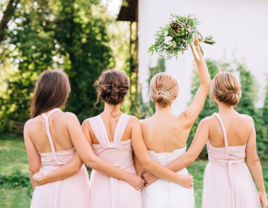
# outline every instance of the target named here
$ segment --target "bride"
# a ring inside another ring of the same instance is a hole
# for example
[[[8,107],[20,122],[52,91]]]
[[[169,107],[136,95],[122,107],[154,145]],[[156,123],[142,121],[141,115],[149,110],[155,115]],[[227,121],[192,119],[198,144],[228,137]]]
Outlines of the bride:
[[[178,83],[174,77],[167,73],[160,73],[154,76],[150,84],[150,95],[155,103],[156,111],[152,117],[140,121],[142,128],[143,137],[149,153],[152,158],[163,165],[167,165],[181,155],[185,153],[187,140],[191,128],[201,111],[205,102],[209,90],[211,79],[206,65],[198,46],[196,47],[197,52],[201,60],[198,60],[194,55],[197,66],[201,84],[190,106],[178,116],[173,115],[171,112],[171,105],[177,97],[179,93]],[[146,170],[143,174],[144,179],[148,181],[152,179],[157,181],[152,184],[147,183],[143,190],[143,208],[194,208],[195,204],[194,191],[192,186],[189,188],[185,188],[178,184],[173,182],[159,179]],[[187,169],[185,168],[177,172],[179,174],[188,174]],[[196,40],[195,45],[200,44]]]

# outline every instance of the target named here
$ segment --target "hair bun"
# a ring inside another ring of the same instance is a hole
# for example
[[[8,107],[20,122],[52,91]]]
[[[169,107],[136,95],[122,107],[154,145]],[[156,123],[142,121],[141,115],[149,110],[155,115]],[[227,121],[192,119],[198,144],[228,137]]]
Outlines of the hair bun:
[[[241,85],[233,74],[229,72],[222,72],[218,74],[217,74],[212,81],[210,91],[210,95],[213,100],[215,99],[228,105],[235,106],[238,104],[241,97]]]
[[[122,102],[129,89],[129,82],[128,78],[122,71],[116,70],[107,70],[100,76],[99,81],[96,82],[98,97],[102,97],[101,98],[104,102],[116,105]]]
[[[159,73],[154,76],[151,81],[150,86],[150,92],[149,94],[153,101],[163,107],[164,107],[171,104],[178,95],[178,84],[176,79],[171,75],[165,72],[161,73]]]

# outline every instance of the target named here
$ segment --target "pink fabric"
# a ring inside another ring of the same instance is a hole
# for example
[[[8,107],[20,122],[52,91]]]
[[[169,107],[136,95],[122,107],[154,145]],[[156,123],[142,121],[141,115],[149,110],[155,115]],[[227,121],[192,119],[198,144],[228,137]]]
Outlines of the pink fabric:
[[[249,170],[245,163],[246,151],[246,145],[238,146],[228,146],[227,135],[225,129],[224,124],[219,114],[215,113],[213,115],[217,117],[221,126],[223,133],[224,137],[225,147],[217,148],[211,145],[208,140],[207,146],[209,157],[209,162],[206,167],[204,177],[203,197],[202,204],[202,208],[207,208],[261,208],[257,190],[256,188]]]
[[[97,171],[92,170],[90,181],[90,208],[142,208],[141,191],[138,191],[131,186],[126,182],[103,174]],[[124,132],[130,117],[125,114],[121,114],[120,118],[116,127],[114,138],[114,142],[109,142],[106,129],[101,116],[97,116],[89,119],[92,129],[100,144],[93,144],[93,149],[96,155],[117,167],[125,170],[131,173],[137,174],[136,173],[133,162],[133,151],[131,143],[131,140],[121,141]]]
[[[41,186],[37,186],[34,191],[31,203],[31,208],[72,208],[76,207],[83,208],[89,208],[89,180],[88,176],[87,171],[84,165],[83,165],[78,173],[66,179],[46,184]],[[49,122],[49,116],[53,113],[61,109],[55,109],[50,112],[48,116],[46,114],[42,114],[45,120],[46,124],[46,129],[52,152],[48,153],[39,153],[41,157],[41,160],[43,167],[41,170],[44,175],[49,173],[58,168],[62,165],[68,163],[73,157],[75,153],[75,149],[73,148],[69,150],[56,152],[54,146],[52,138],[50,133]]]

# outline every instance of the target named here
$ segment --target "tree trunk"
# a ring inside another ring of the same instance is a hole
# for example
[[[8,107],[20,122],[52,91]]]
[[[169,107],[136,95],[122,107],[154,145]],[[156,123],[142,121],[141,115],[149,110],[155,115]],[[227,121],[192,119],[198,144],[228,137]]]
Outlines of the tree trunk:
[[[14,14],[14,12],[20,0],[10,0],[5,11],[3,12],[3,16],[0,23],[0,41],[1,43],[4,39],[5,34],[4,33],[7,28],[8,24],[9,21]]]

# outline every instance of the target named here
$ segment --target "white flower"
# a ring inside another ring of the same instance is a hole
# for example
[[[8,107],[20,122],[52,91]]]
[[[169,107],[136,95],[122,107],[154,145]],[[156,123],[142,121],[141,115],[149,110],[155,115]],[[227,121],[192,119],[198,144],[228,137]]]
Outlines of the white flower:
[[[165,37],[165,39],[164,43],[168,45],[172,45],[171,40],[174,39],[170,36],[166,36],[168,37]]]
[[[164,33],[165,38],[168,34],[168,32],[166,30]]]
[[[178,46],[177,45],[175,41],[172,41],[173,48],[174,47]]]

